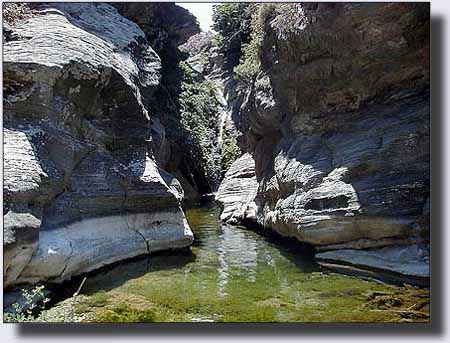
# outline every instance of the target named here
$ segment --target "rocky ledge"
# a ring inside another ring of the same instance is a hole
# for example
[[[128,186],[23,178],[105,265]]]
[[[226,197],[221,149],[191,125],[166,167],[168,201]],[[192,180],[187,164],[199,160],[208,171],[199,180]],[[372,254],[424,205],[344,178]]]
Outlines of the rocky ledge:
[[[143,31],[133,22],[120,15],[117,9],[107,4],[56,3],[35,5],[27,14],[5,24],[3,53],[4,89],[4,287],[41,281],[59,282],[116,261],[160,250],[185,247],[192,243],[193,236],[180,205],[184,192],[176,178],[159,167],[155,161],[161,146],[151,135],[155,132],[163,135],[164,127],[148,112],[148,104],[154,102],[153,94],[160,84],[161,59],[149,44]]]

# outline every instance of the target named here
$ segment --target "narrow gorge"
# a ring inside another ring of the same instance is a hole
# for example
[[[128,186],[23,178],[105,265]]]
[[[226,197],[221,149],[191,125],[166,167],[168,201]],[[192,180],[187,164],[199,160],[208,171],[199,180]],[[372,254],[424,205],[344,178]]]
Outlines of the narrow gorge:
[[[20,298],[20,291],[41,284],[60,290],[59,300],[84,278],[80,296],[70,298],[43,312],[52,321],[428,321],[430,265],[430,20],[429,3],[227,3],[214,5],[213,32],[202,32],[195,16],[175,3],[11,3],[3,8],[3,202],[5,310]],[[72,317],[61,317],[59,310],[69,305]],[[399,311],[384,312],[377,307],[380,302]]]

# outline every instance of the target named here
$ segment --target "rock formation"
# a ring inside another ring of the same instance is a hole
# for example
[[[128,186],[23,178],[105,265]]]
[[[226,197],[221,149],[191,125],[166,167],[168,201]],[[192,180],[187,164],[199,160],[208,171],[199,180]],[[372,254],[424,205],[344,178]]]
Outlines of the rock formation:
[[[254,221],[263,227],[314,245],[319,259],[384,269],[415,276],[429,276],[428,256],[430,193],[430,139],[429,130],[430,108],[429,79],[429,4],[404,4],[308,3],[303,4],[264,5],[261,43],[259,49],[260,70],[246,91],[246,100],[241,110],[242,121],[238,125],[244,137],[241,146],[247,153],[230,167],[216,197],[224,206],[223,219],[232,222]]]
[[[220,219],[231,224],[236,224],[243,221],[256,222],[256,212],[257,208],[255,202],[255,198],[257,194],[258,184],[255,173],[255,163],[252,157],[248,152],[235,161],[227,171],[216,195],[216,200],[222,204],[223,208]]]
[[[4,273],[5,286],[46,280],[58,282],[120,260],[164,249],[180,248],[192,244],[193,237],[180,205],[184,193],[180,183],[157,163],[164,149],[164,128],[149,110],[161,81],[161,60],[138,25],[122,16],[114,6],[98,3],[92,4],[58,3],[36,5],[27,17],[18,22],[6,24],[4,32],[4,213]],[[184,23],[187,36],[199,29],[194,21]],[[173,5],[171,16],[186,12]]]
[[[412,276],[428,277],[430,192],[429,4],[377,3],[238,4],[223,24],[229,37],[221,43],[210,34],[200,33],[195,18],[186,10],[169,3],[60,3],[19,5],[20,11],[4,11],[4,44],[4,278],[6,287],[42,281],[59,282],[117,261],[155,251],[189,246],[194,239],[181,207],[184,198],[195,202],[201,194],[217,191],[216,198],[223,207],[221,219],[233,224],[254,224],[315,246],[317,260],[388,270]]]

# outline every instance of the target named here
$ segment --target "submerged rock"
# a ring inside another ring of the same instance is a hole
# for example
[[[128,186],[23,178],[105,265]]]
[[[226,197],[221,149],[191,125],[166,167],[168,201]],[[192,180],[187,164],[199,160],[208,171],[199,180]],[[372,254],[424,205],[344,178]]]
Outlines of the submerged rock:
[[[136,24],[121,16],[113,6],[100,3],[92,4],[58,3],[35,5],[32,15],[10,27],[12,33],[4,45],[4,152],[5,274],[5,286],[46,280],[58,282],[116,261],[164,249],[180,248],[192,244],[193,237],[180,206],[184,191],[179,182],[155,163],[158,148],[152,136],[154,123],[146,105],[154,101],[153,92],[159,87],[161,60],[149,44],[144,33]],[[159,133],[165,129],[159,125]]]

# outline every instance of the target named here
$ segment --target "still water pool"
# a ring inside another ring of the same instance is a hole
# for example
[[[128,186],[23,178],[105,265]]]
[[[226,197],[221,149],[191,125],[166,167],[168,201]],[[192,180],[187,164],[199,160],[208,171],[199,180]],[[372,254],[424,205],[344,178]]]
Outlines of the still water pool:
[[[74,306],[78,314],[89,314],[90,321],[123,322],[305,322],[390,321],[428,321],[429,296],[428,290],[411,287],[400,287],[331,272],[323,269],[310,258],[305,257],[298,245],[292,245],[273,237],[266,237],[247,229],[222,224],[218,220],[220,210],[216,205],[210,204],[188,210],[187,217],[195,236],[195,242],[190,251],[166,253],[139,259],[107,269],[87,278],[82,294]]]

